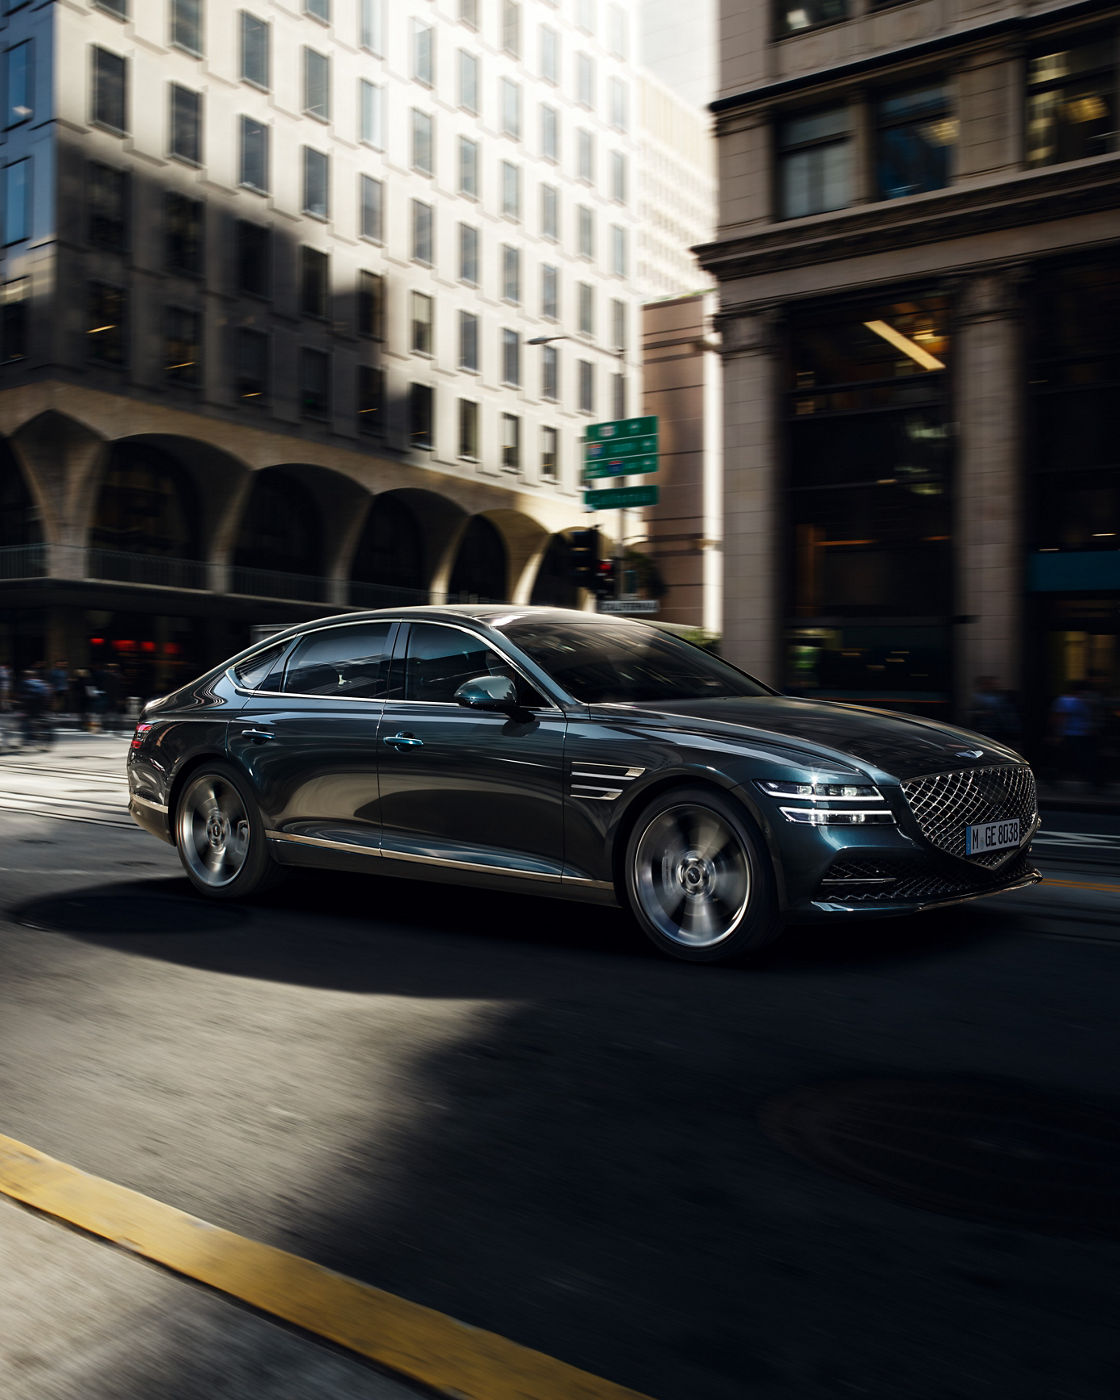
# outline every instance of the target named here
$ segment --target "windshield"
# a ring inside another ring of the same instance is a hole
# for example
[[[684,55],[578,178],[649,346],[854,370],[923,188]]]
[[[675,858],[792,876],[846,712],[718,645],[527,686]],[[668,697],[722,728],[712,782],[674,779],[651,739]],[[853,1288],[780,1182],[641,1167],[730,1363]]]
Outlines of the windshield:
[[[700,698],[768,695],[773,691],[714,656],[678,638],[644,625],[595,617],[585,623],[522,614],[503,621],[499,629],[573,697],[585,703],[632,703],[651,704]]]

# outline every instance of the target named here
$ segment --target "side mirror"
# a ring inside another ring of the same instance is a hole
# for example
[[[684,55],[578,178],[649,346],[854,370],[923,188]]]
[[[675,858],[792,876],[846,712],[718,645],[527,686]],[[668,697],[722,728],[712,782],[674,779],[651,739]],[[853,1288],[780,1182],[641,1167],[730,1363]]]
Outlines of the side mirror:
[[[459,705],[478,710],[511,713],[519,708],[515,683],[510,678],[502,676],[481,676],[467,681],[460,685],[454,694],[454,699]]]

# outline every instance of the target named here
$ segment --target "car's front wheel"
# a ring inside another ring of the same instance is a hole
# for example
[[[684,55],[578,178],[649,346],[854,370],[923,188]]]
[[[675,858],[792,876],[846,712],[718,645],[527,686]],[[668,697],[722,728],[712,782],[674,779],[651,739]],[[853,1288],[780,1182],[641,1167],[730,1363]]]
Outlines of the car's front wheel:
[[[625,885],[629,906],[642,929],[661,950],[680,959],[701,963],[728,960],[767,945],[781,932],[772,874],[760,842],[732,804],[716,792],[701,788],[681,788],[662,795],[642,812],[628,840],[625,858]]]
[[[196,889],[211,897],[222,899],[241,898],[267,885],[276,870],[268,851],[261,814],[244,780],[227,765],[215,763],[190,775],[176,804],[175,831],[177,849],[186,874]]]

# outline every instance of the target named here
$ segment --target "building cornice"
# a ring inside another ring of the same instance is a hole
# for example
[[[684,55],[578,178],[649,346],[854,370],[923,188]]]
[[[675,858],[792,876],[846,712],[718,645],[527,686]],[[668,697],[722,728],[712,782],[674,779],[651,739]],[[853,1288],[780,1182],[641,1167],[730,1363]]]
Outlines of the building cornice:
[[[724,237],[692,249],[702,267],[722,281],[737,277],[765,275],[799,267],[812,266],[970,236],[983,235],[1054,220],[1063,221],[1120,207],[1120,155],[1111,155],[968,187],[849,208],[832,214],[765,225],[759,232]]]

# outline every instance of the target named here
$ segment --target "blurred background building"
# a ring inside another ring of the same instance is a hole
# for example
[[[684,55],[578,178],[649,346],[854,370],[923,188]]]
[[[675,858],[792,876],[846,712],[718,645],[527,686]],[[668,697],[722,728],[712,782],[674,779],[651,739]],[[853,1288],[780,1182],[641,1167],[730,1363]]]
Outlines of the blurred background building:
[[[1036,736],[1049,701],[1071,680],[1096,674],[1098,688],[1120,692],[1120,349],[1120,157],[1117,153],[1120,8],[1110,3],[973,0],[722,0],[720,98],[715,102],[720,176],[719,230],[700,258],[719,283],[725,382],[725,654],[787,689],[963,717],[975,676],[985,672],[1016,695]]]
[[[641,411],[638,156],[637,0],[67,0],[5,0],[0,26],[4,68],[3,259],[0,269],[0,658],[21,666],[65,656],[73,667],[117,660],[136,694],[161,690],[247,641],[251,626],[362,606],[460,596],[575,603],[564,532],[582,522],[581,442],[586,424]]]

